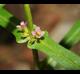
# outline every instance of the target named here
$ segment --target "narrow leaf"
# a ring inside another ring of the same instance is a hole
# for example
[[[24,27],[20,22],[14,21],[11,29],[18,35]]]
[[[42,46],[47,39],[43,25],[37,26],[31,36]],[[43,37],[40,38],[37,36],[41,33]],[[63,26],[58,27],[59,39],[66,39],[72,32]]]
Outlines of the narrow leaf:
[[[80,57],[75,54],[74,53],[59,45],[50,38],[47,33],[46,33],[44,37],[44,40],[41,40],[40,43],[35,42],[34,44],[28,44],[28,47],[33,49],[37,49],[43,52],[49,56],[47,57],[52,57],[55,61],[63,67],[67,69],[75,69],[73,70],[77,69],[80,69]]]
[[[3,8],[5,5],[6,4],[0,4],[0,8]]]
[[[80,20],[76,21],[76,22],[72,27],[70,30],[65,36],[60,43],[62,45],[67,48],[69,48],[74,45],[78,42],[80,41]]]
[[[2,8],[0,10],[0,26],[4,28],[13,34],[16,38],[16,41],[19,43],[25,41],[22,39],[21,38],[21,34],[16,28],[16,24],[17,26],[20,22],[20,20],[16,18],[10,13],[6,10]],[[22,41],[22,40],[23,40],[24,41]]]

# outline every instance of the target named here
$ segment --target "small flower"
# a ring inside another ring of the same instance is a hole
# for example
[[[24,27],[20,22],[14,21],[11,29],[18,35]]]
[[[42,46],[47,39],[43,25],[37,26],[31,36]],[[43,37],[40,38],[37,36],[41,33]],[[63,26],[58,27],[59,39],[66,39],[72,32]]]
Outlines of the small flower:
[[[27,23],[23,21],[20,23],[20,26],[24,29],[25,28]]]
[[[40,27],[36,27],[36,28],[33,32],[32,30],[32,35],[37,38],[39,38],[43,37],[43,36],[45,32],[43,31],[41,31]]]
[[[20,24],[20,25],[15,26],[20,30],[21,30],[25,29],[27,22],[26,24],[23,20]]]

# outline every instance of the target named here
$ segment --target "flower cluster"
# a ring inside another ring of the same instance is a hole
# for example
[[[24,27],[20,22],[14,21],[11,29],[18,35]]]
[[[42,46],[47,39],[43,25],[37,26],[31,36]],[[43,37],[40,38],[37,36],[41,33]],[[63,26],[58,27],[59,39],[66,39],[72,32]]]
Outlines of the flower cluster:
[[[30,41],[35,41],[36,39],[39,39],[42,38],[44,36],[45,32],[40,29],[40,27],[37,26],[34,27],[34,30],[31,32],[31,35],[29,34],[29,31],[28,32],[27,23],[24,22],[23,20],[20,24],[20,25],[15,26],[17,27],[17,29],[21,31],[22,37],[28,38]],[[31,36],[32,36],[32,37]],[[31,37],[31,38],[30,37]]]
[[[34,31],[32,31],[32,35],[37,38],[39,38],[43,37],[45,32],[43,31],[41,31],[40,27],[36,27]]]
[[[26,24],[23,20],[20,24],[20,25],[15,26],[20,30],[24,30],[26,28],[27,22]]]

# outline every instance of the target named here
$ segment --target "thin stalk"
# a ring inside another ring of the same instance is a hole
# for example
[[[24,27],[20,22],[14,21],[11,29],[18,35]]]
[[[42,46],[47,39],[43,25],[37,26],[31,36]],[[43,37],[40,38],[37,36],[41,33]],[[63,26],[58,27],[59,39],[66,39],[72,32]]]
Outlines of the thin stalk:
[[[28,25],[27,26],[30,32],[30,34],[33,29],[33,25],[31,12],[29,4],[24,4],[25,16],[26,21],[27,19]]]
[[[33,52],[32,50],[34,56],[33,57],[35,61],[34,64],[36,65],[39,70],[41,69],[40,64],[39,58],[38,55],[38,50],[34,49],[33,48]],[[35,60],[35,59],[36,59],[37,60]]]
[[[31,13],[30,6],[29,4],[24,4],[25,15],[26,21],[27,19],[28,25],[27,26],[30,34],[31,36],[31,31],[33,30],[33,26],[32,17]],[[39,67],[39,59],[38,54],[38,50],[34,49],[31,51],[33,52],[34,62],[36,65],[37,66]]]

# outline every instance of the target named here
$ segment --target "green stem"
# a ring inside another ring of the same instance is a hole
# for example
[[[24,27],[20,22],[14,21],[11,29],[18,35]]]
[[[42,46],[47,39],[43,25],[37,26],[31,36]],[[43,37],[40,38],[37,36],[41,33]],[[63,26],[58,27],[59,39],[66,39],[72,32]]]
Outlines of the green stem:
[[[26,21],[27,19],[28,25],[27,26],[30,32],[30,34],[33,29],[33,25],[31,12],[29,4],[24,4],[25,15]]]
[[[33,48],[33,52],[32,50],[34,56],[33,57],[35,61],[34,63],[38,68],[39,70],[40,68],[40,64],[38,54],[38,50],[34,49]]]
[[[33,28],[32,15],[31,14],[30,5],[28,4],[24,4],[25,16],[26,19],[28,23],[28,26],[27,26],[30,33],[31,35],[31,31],[33,30]],[[38,54],[38,50],[34,49],[36,50],[32,50],[34,59],[35,60],[36,66],[40,67],[39,66],[39,59]]]

